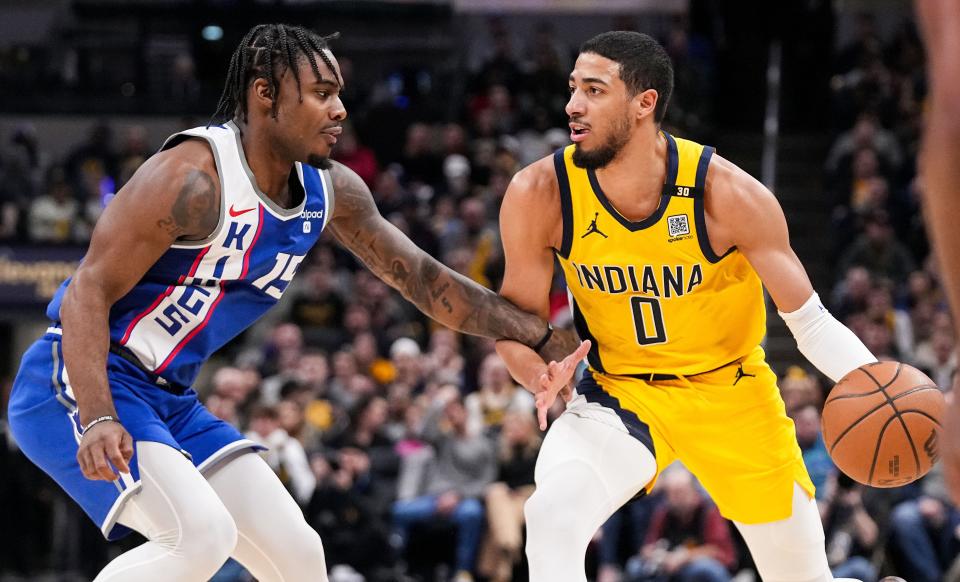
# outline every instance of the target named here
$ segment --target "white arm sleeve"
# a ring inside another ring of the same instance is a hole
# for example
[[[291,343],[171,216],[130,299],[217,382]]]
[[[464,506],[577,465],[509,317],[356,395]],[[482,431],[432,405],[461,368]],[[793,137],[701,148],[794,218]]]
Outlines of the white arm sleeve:
[[[798,310],[788,313],[778,312],[784,320],[795,338],[800,352],[827,377],[836,382],[851,371],[865,364],[876,362],[877,359],[854,333],[833,317],[822,304],[818,296],[815,292]]]

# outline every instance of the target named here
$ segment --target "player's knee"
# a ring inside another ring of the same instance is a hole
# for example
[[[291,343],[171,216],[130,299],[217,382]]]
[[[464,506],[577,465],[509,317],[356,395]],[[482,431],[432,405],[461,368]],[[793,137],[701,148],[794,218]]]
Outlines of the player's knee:
[[[271,558],[282,575],[282,579],[290,582],[326,580],[326,567],[324,549],[319,534],[302,518],[295,523],[285,524],[280,535],[272,535],[267,547],[261,549],[269,551]]]
[[[234,551],[237,545],[238,535],[238,530],[233,518],[222,503],[210,503],[204,505],[202,509],[193,510],[188,516],[180,516],[181,531],[180,542],[177,551],[195,560],[209,562],[217,567],[226,561]]]
[[[560,540],[564,543],[572,543],[584,535],[589,539],[593,532],[584,533],[583,529],[582,518],[579,512],[571,509],[558,511],[558,504],[552,502],[544,489],[538,488],[525,504],[524,509],[528,535],[528,544],[542,542],[546,544],[552,544],[552,540]]]

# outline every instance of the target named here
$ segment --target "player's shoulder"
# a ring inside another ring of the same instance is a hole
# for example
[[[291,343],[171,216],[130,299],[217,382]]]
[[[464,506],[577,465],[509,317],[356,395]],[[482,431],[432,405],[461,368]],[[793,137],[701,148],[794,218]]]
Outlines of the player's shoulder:
[[[507,196],[513,202],[525,205],[541,206],[545,208],[558,204],[559,198],[559,185],[553,159],[553,153],[536,161],[517,172],[512,179],[507,192]]]
[[[132,181],[150,181],[155,189],[158,184],[174,191],[179,191],[184,182],[201,176],[219,191],[220,181],[214,154],[209,143],[200,137],[184,136],[185,138],[153,155],[144,162]]]
[[[746,211],[764,207],[772,202],[776,203],[775,197],[761,182],[731,161],[724,158],[718,154],[714,154],[711,159],[706,178],[705,197],[707,208],[720,209],[729,209],[738,208]]]
[[[333,187],[335,191],[346,190],[349,192],[356,190],[370,190],[366,186],[362,179],[354,170],[340,162],[328,159],[326,169],[329,173]]]

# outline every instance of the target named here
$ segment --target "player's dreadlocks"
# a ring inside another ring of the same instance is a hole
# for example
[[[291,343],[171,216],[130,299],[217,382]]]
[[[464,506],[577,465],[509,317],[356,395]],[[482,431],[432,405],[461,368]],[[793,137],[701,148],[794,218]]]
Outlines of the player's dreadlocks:
[[[254,27],[248,32],[232,54],[224,89],[210,124],[224,123],[239,115],[245,122],[247,118],[247,88],[256,78],[264,78],[270,86],[273,99],[272,116],[276,119],[281,78],[285,69],[293,73],[302,102],[298,69],[298,60],[301,56],[307,59],[317,79],[322,79],[315,56],[319,54],[323,61],[337,78],[338,82],[342,83],[327,53],[328,41],[338,38],[339,32],[324,37],[302,27],[283,24],[262,24]]]

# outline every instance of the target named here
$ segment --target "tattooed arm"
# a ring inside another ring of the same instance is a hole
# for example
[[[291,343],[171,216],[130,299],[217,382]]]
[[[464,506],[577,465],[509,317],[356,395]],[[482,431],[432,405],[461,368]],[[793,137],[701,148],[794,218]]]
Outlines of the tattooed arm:
[[[336,239],[360,259],[373,273],[393,287],[426,314],[445,325],[465,333],[498,339],[512,339],[532,347],[545,335],[546,323],[536,315],[523,311],[491,291],[448,268],[419,248],[380,214],[366,185],[353,171],[335,162],[332,173],[336,203],[330,228]],[[577,347],[576,341],[570,333],[556,332],[545,350],[558,355],[557,360]]]
[[[65,293],[60,314],[63,330],[63,355],[77,401],[82,426],[101,416],[116,416],[106,374],[106,364],[110,341],[108,319],[110,307],[129,291],[175,240],[202,239],[212,232],[219,219],[219,183],[211,151],[204,141],[190,140],[147,160],[111,202],[96,224],[88,251]],[[119,423],[103,422],[96,425],[81,440],[78,457],[82,471],[89,479],[115,479],[107,460],[123,471],[132,452],[130,437]]]

